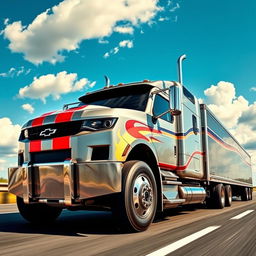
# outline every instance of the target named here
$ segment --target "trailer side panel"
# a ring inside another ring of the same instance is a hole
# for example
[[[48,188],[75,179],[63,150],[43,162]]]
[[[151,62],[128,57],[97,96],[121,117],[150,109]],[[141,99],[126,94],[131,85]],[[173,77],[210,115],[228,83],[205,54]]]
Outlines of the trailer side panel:
[[[203,122],[202,126],[204,127],[205,141],[204,140],[205,158],[207,163],[207,167],[209,174],[208,179],[214,181],[220,181],[224,183],[233,184],[237,184],[247,186],[252,186],[252,178],[251,161],[250,156],[235,139],[224,127],[216,118],[210,110],[204,105],[204,107],[201,107],[201,116],[205,115],[203,116],[207,119],[202,118]]]

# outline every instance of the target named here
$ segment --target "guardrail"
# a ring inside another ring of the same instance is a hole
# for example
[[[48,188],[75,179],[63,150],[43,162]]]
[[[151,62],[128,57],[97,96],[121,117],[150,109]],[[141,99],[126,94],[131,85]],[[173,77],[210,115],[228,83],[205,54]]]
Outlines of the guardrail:
[[[8,190],[8,183],[0,183],[0,192],[7,192]]]

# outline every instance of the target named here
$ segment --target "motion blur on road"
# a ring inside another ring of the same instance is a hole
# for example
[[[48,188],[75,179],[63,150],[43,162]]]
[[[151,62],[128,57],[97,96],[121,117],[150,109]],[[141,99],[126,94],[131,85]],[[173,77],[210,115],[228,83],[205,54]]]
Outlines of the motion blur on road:
[[[80,211],[76,212],[64,211],[55,224],[44,226],[34,226],[25,221],[19,214],[15,204],[0,205],[0,255],[75,255],[149,255],[198,255],[219,255],[238,255],[256,255],[256,245],[255,241],[256,233],[256,196],[255,192],[253,201],[245,202],[238,200],[234,200],[231,207],[227,207],[221,210],[211,209],[207,209],[203,206],[192,206],[168,210],[163,218],[156,219],[147,231],[138,233],[123,234],[115,226],[110,212],[98,212]]]

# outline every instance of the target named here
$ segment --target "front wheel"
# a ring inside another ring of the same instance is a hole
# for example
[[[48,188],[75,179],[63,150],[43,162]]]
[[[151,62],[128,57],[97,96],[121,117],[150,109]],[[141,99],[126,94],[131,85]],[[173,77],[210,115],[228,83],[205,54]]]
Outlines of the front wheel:
[[[23,198],[17,197],[17,206],[22,217],[28,221],[35,224],[39,224],[50,223],[56,220],[59,215],[61,214],[62,210],[61,208],[53,207],[47,205],[41,204],[35,203],[37,204],[25,204],[23,200]]]
[[[118,225],[123,229],[129,231],[142,231],[146,230],[153,220],[156,212],[157,204],[157,188],[156,183],[153,172],[150,168],[145,162],[139,161],[129,161],[124,164],[122,171],[122,191],[117,197],[112,208],[114,216],[118,219]]]

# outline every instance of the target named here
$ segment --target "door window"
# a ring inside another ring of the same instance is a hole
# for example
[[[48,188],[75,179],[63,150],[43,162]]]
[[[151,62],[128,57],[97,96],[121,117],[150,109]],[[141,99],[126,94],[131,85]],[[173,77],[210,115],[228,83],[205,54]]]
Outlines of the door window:
[[[160,95],[156,95],[155,97],[153,111],[154,116],[157,116],[163,113],[169,109],[169,104],[168,100],[167,100],[161,96]],[[168,113],[162,116],[161,119],[165,120],[172,123],[173,121],[173,116],[172,116],[169,111]]]

